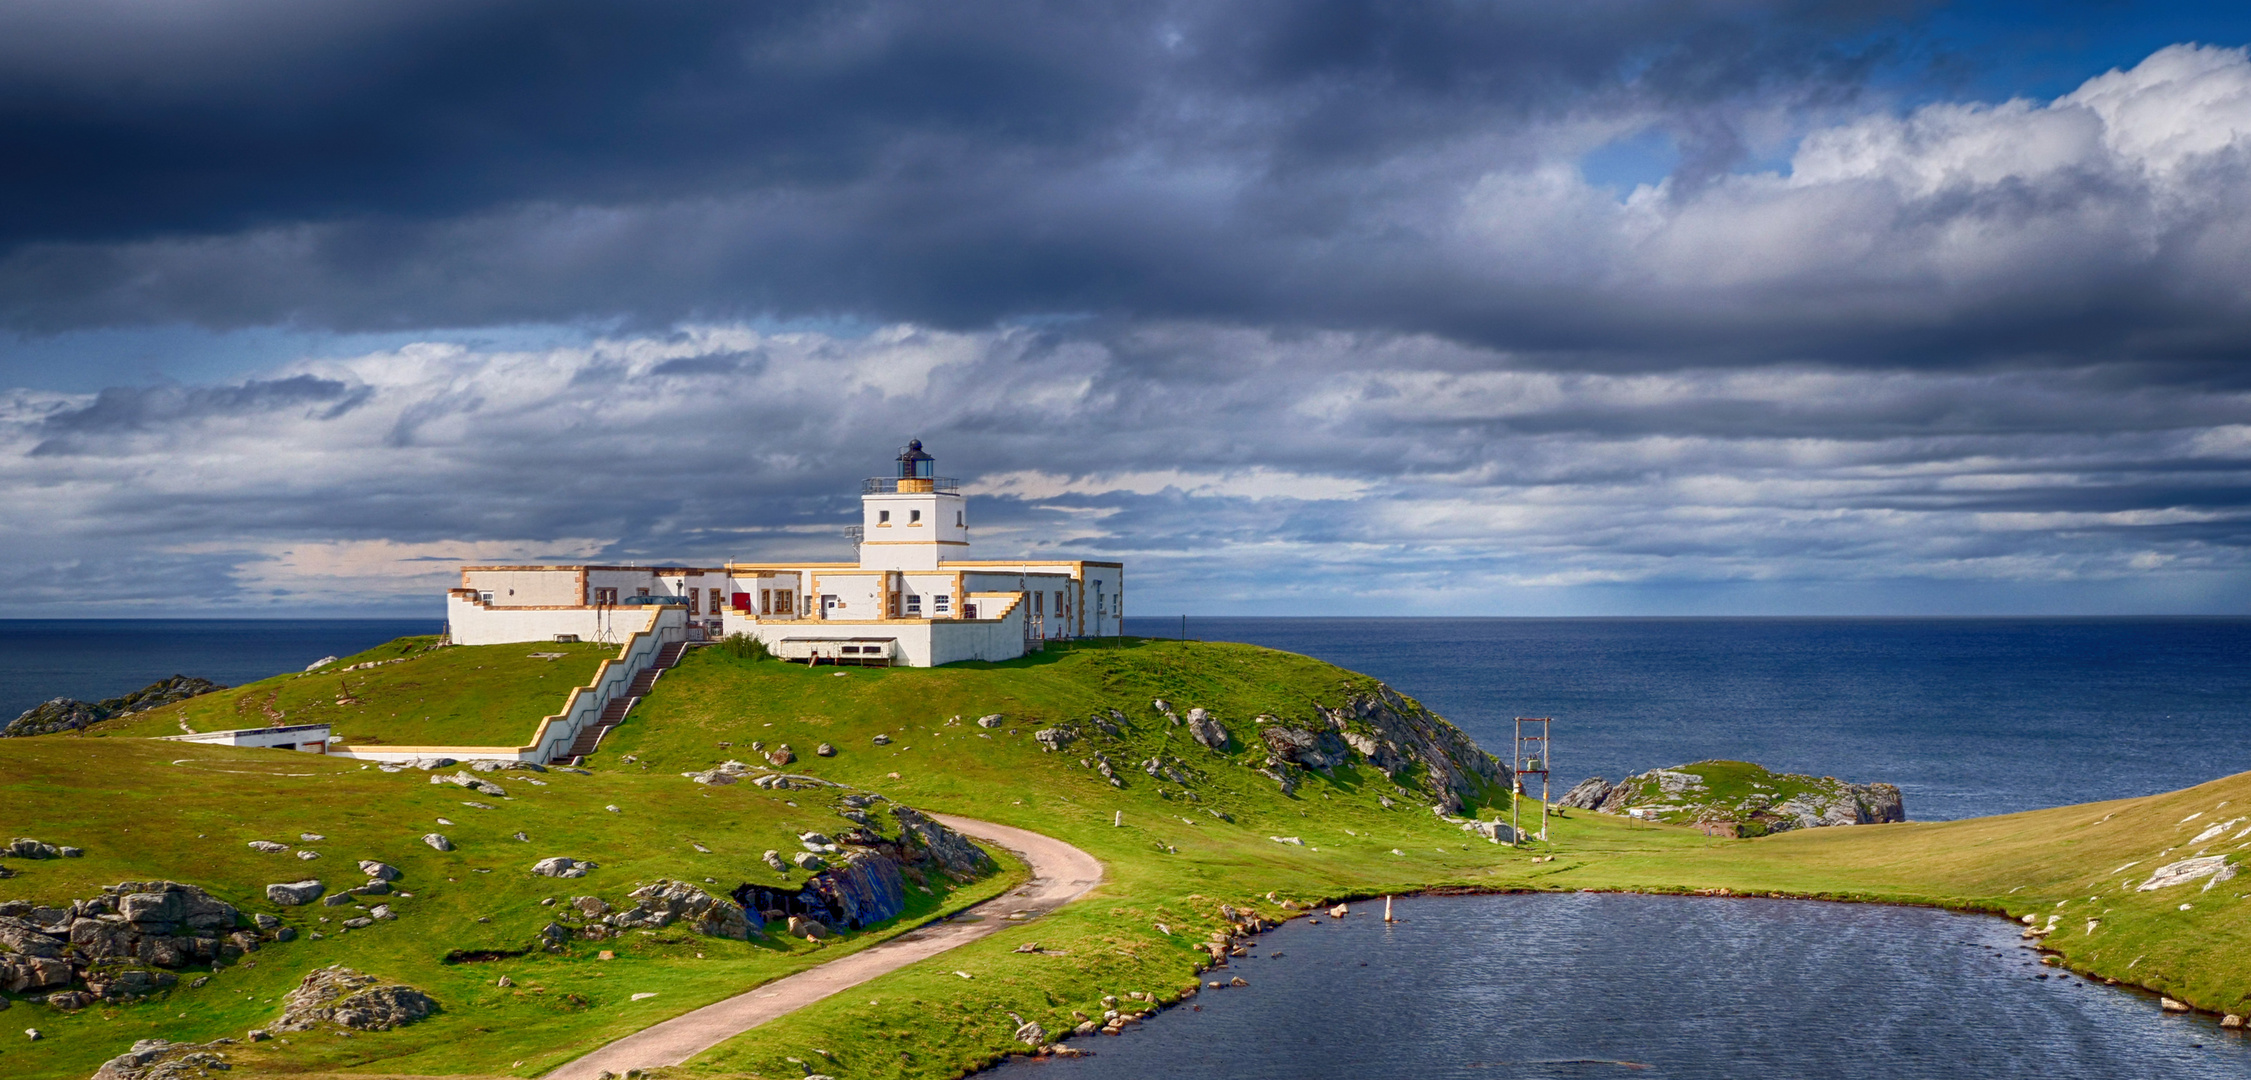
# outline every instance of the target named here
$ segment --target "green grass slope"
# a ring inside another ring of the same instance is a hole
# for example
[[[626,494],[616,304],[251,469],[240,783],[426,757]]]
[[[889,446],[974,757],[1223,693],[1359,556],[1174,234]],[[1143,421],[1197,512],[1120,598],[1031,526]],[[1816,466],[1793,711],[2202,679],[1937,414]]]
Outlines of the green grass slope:
[[[1309,904],[1432,888],[1696,891],[1938,904],[2057,921],[2046,942],[2074,966],[2218,1010],[2251,1010],[2251,878],[2138,891],[2151,869],[2186,856],[2238,852],[2251,808],[2251,774],[2150,798],[1968,821],[1815,829],[1744,841],[1580,811],[1551,820],[1552,842],[1513,850],[1473,837],[1428,809],[1433,793],[1412,773],[1389,778],[1363,762],[1307,773],[1293,794],[1264,774],[1256,717],[1300,724],[1377,687],[1371,679],[1303,657],[1240,645],[1128,641],[1117,647],[1059,649],[1019,661],[929,669],[815,669],[694,650],[607,740],[590,776],[551,774],[490,812],[467,808],[462,790],[309,757],[68,736],[0,741],[0,771],[15,833],[89,848],[86,860],[18,864],[25,876],[0,882],[0,898],[80,896],[119,878],[169,877],[204,885],[255,911],[259,885],[373,856],[408,869],[401,920],[336,940],[270,947],[202,989],[64,1019],[33,1004],[8,1013],[54,1032],[52,1042],[0,1047],[0,1074],[81,1075],[138,1037],[213,1038],[271,1020],[275,999],[309,969],[338,960],[423,987],[447,1005],[443,1016],[393,1032],[241,1050],[237,1073],[533,1074],[612,1037],[847,949],[631,938],[605,963],[589,947],[491,964],[444,965],[447,950],[521,945],[546,920],[537,898],[595,891],[614,902],[639,879],[776,880],[755,855],[834,819],[806,794],[696,785],[679,774],[789,745],[798,771],[881,792],[905,804],[1036,829],[1102,858],[1109,878],[1086,900],[771,1022],[671,1072],[683,1076],[955,1077],[1012,1049],[1019,1016],[1059,1034],[1114,994],[1129,1011],[1177,999],[1194,983],[1222,903],[1281,918]],[[1154,698],[1213,711],[1238,740],[1227,752],[1203,748],[1149,704]],[[300,830],[327,834],[318,863],[250,853],[248,839],[292,840]],[[603,862],[587,882],[547,882],[524,871],[550,853]],[[400,743],[401,718],[364,706],[341,716],[344,728]],[[998,879],[919,902],[932,910],[998,891]],[[1072,722],[1083,738],[1053,753],[1033,732]],[[1467,812],[1505,816],[1505,794],[1486,789]],[[450,856],[418,844],[434,828],[462,843]],[[1113,737],[1088,720],[1115,708],[1125,719]],[[1155,756],[1176,775],[1156,778],[1138,766]],[[1106,754],[1122,788],[1089,765]],[[478,683],[486,670],[473,664],[449,678]]]
[[[44,737],[0,740],[0,790],[6,793],[5,831],[86,849],[79,859],[4,861],[18,876],[0,880],[0,898],[53,903],[91,896],[118,881],[168,879],[203,887],[247,913],[275,913],[300,932],[323,931],[325,939],[270,944],[224,970],[188,969],[176,988],[144,1001],[67,1013],[20,999],[2,1015],[13,1033],[36,1026],[46,1038],[0,1040],[0,1076],[81,1078],[140,1038],[204,1041],[271,1024],[282,996],[312,969],[337,962],[421,988],[441,1002],[442,1014],[398,1030],[352,1036],[308,1033],[231,1049],[238,1075],[323,1070],[418,1074],[531,1075],[641,1027],[875,941],[898,926],[995,895],[1021,873],[1015,869],[957,890],[909,891],[910,911],[897,922],[819,946],[783,937],[745,943],[699,936],[677,926],[493,962],[447,964],[450,951],[523,950],[555,914],[540,899],[595,894],[620,907],[636,884],[666,877],[704,885],[719,894],[741,882],[777,885],[807,876],[774,872],[758,858],[765,849],[797,850],[796,833],[843,829],[825,793],[703,787],[670,776],[483,773],[509,790],[505,799],[432,783],[418,770],[390,773],[316,755],[110,738]],[[361,883],[360,858],[401,867],[403,896],[362,901],[390,903],[398,918],[339,935],[340,920],[363,913],[351,907],[279,907],[264,899],[264,885],[316,877],[335,889]],[[556,880],[528,873],[533,861],[555,854],[599,863],[585,879]],[[261,854],[245,846],[254,839],[288,843],[291,853]],[[441,853],[421,842],[431,831],[447,835],[457,849]]]
[[[518,746],[530,739],[540,719],[561,711],[571,688],[588,684],[602,661],[616,656],[619,646],[587,643],[435,647],[435,638],[404,638],[338,661],[316,672],[284,674],[94,726],[89,734],[150,737],[284,723],[327,723],[350,744]],[[355,671],[341,670],[364,662],[382,665]]]

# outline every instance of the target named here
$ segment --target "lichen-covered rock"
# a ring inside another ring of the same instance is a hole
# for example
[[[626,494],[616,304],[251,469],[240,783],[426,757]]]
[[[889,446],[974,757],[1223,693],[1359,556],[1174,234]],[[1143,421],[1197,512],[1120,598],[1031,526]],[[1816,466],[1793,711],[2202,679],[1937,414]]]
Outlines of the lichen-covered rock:
[[[2236,868],[2228,864],[2229,855],[2215,855],[2178,861],[2158,868],[2147,881],[2137,887],[2137,891],[2152,891],[2209,877],[2205,889],[2236,876]]]
[[[749,940],[753,933],[742,907],[734,902],[714,897],[697,886],[667,879],[661,879],[629,894],[659,927],[676,921],[687,924],[699,934],[736,940]]]
[[[230,1067],[223,1055],[215,1051],[222,1043],[201,1045],[153,1039],[137,1041],[129,1051],[105,1062],[93,1076],[93,1080],[193,1080],[226,1071]]]
[[[432,775],[429,779],[432,784],[450,784],[488,795],[503,797],[507,795],[506,789],[496,783],[478,778],[466,771],[461,771],[448,775]]]
[[[1077,733],[1068,727],[1051,727],[1034,732],[1034,738],[1044,752],[1054,752],[1062,750],[1077,739]]]
[[[1835,778],[1773,772],[1752,763],[1712,760],[1634,774],[1616,784],[1591,808],[1603,813],[1622,814],[1632,810],[1673,823],[1732,823],[1738,836],[1753,836],[1798,829],[1906,821],[1903,799],[1897,786],[1886,783],[1855,784]]]
[[[1559,799],[1557,805],[1570,808],[1593,810],[1600,806],[1609,795],[1613,787],[1601,776],[1592,776],[1576,784]]]
[[[317,879],[308,879],[295,882],[270,884],[265,888],[265,894],[271,902],[284,906],[297,906],[307,904],[320,898],[326,891],[323,883]]]
[[[1277,723],[1259,728],[1260,740],[1267,746],[1271,761],[1293,764],[1312,769],[1329,769],[1348,760],[1350,748],[1337,732],[1329,730],[1317,732],[1296,727],[1282,726]],[[1273,716],[1261,716],[1260,721],[1277,721]]]
[[[313,971],[284,998],[282,1015],[273,1028],[284,1031],[308,1031],[324,1023],[362,1031],[388,1030],[426,1017],[438,1010],[437,1002],[418,989],[402,984],[388,984],[373,976],[339,965]]]
[[[559,878],[583,878],[589,870],[598,868],[598,864],[560,856],[541,859],[531,867],[531,872],[538,875]]]
[[[1230,732],[1204,709],[1199,707],[1190,709],[1187,718],[1187,725],[1190,735],[1199,743],[1211,749],[1224,752],[1232,741]]]
[[[1396,779],[1418,765],[1440,811],[1455,814],[1467,803],[1480,798],[1481,788],[1508,787],[1508,769],[1456,727],[1385,685],[1378,685],[1374,693],[1355,695],[1339,708],[1321,710],[1329,726],[1370,763]]]
[[[0,850],[0,855],[4,855],[34,860],[63,858],[63,847],[31,838],[18,837],[11,840],[7,847]]]
[[[977,874],[993,867],[993,860],[963,835],[913,808],[894,805],[891,812],[901,825],[903,838],[951,874],[964,877]]]

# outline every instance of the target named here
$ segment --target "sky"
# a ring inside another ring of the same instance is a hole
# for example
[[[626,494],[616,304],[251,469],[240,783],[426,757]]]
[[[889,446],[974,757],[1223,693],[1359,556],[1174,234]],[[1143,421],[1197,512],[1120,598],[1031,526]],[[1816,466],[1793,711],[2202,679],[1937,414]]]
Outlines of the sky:
[[[2171,2],[1200,0],[1194,3],[449,0],[21,0],[0,9],[0,617],[434,614],[462,562],[847,558],[859,484],[918,437],[968,492],[976,554],[1125,560],[1131,615],[2251,614],[2251,7]]]

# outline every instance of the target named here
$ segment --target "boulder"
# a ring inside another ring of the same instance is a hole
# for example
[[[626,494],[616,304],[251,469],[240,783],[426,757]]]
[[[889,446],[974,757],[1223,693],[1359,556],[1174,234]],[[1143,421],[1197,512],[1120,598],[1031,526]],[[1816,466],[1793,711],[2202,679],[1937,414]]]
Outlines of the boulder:
[[[777,871],[786,872],[789,868],[788,864],[783,861],[778,851],[769,849],[761,855],[762,860],[771,868]]]
[[[531,867],[531,872],[538,875],[559,878],[583,878],[590,869],[598,868],[597,864],[565,857],[550,857],[538,861]]]
[[[17,837],[12,840],[5,849],[0,849],[0,855],[36,860],[62,858],[62,849],[58,846],[30,838]]]
[[[1002,714],[990,714],[979,717],[976,722],[979,727],[990,729],[997,729],[1004,723]]]
[[[373,881],[390,882],[400,880],[404,873],[397,868],[375,860],[360,860],[357,867]]]
[[[284,906],[297,906],[308,904],[322,896],[325,891],[323,883],[315,878],[296,882],[269,884],[264,892],[271,902]]]
[[[833,744],[826,742],[819,743],[814,751],[816,756],[825,757],[834,757],[837,752]]]
[[[312,972],[284,998],[282,1015],[273,1028],[282,1031],[309,1031],[324,1023],[361,1031],[386,1031],[423,1018],[437,1011],[437,1003],[422,991],[402,984],[387,984],[375,977],[345,967],[333,966]]]
[[[1052,727],[1036,731],[1033,736],[1044,752],[1054,752],[1062,750],[1077,739],[1076,731],[1063,727]]]
[[[1036,1022],[1025,1022],[1014,1033],[1015,1040],[1026,1045],[1036,1047],[1044,1043],[1048,1037],[1044,1028]]]
[[[829,937],[831,933],[828,927],[818,919],[802,916],[789,916],[787,922],[787,934],[813,941]]]
[[[785,744],[765,754],[766,759],[776,768],[787,766],[796,760],[793,751]]]
[[[1190,735],[1199,743],[1213,750],[1225,752],[1232,740],[1230,732],[1204,709],[1200,707],[1189,710],[1187,724]]]
[[[1325,730],[1318,732],[1296,727],[1275,725],[1260,727],[1259,734],[1269,751],[1270,763],[1287,763],[1313,769],[1327,769],[1346,761],[1350,752],[1347,743],[1336,732]],[[1267,715],[1260,720],[1275,720]]]
[[[739,761],[729,759],[710,769],[699,772],[682,773],[681,775],[698,783],[713,786],[724,786],[736,783],[750,772],[750,767]]]
[[[269,854],[277,854],[284,853],[290,850],[289,845],[270,841],[259,840],[248,842],[247,846],[256,851]]]
[[[450,840],[442,834],[436,833],[431,833],[423,836],[422,841],[427,845],[440,852],[449,852],[454,850],[454,846]]]
[[[818,871],[827,867],[827,862],[814,853],[801,851],[791,856],[791,861],[797,868],[813,871]]]

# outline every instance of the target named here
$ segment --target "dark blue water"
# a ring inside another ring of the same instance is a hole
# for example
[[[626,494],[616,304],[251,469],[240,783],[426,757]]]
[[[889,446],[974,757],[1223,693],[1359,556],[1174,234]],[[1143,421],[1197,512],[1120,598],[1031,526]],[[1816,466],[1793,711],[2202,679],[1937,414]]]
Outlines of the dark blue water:
[[[2161,792],[2251,768],[2251,619],[1218,619],[1189,618],[1189,637],[1248,642],[1303,653],[1377,676],[1455,722],[1505,758],[1514,716],[1553,717],[1556,792],[1589,774],[1615,779],[1629,772],[1712,757],[1751,760],[1781,770],[1900,784],[1911,819],[1942,820]],[[1132,633],[1173,637],[1179,619],[1128,619]]]
[[[1636,1077],[1651,1080],[1830,1077],[2064,1080],[2251,1076],[2251,1043],[2206,1018],[2166,1016],[2152,1000],[2042,968],[2004,920],[1918,909],[1813,902],[1580,894],[1403,899],[1396,911],[1408,921],[1386,927],[1371,906],[1345,921],[1295,922],[1261,940],[1259,959],[1236,960],[1216,977],[1243,976],[1249,987],[1202,992],[1199,1012],[1176,1007],[1119,1036],[1074,1039],[1091,1059],[1011,1062],[987,1074],[999,1080],[1315,1079]]]
[[[301,668],[323,657],[348,655],[401,636],[441,632],[442,619],[416,620],[0,620],[0,726],[40,702],[59,696],[95,701],[134,690],[178,673],[234,685]]]

